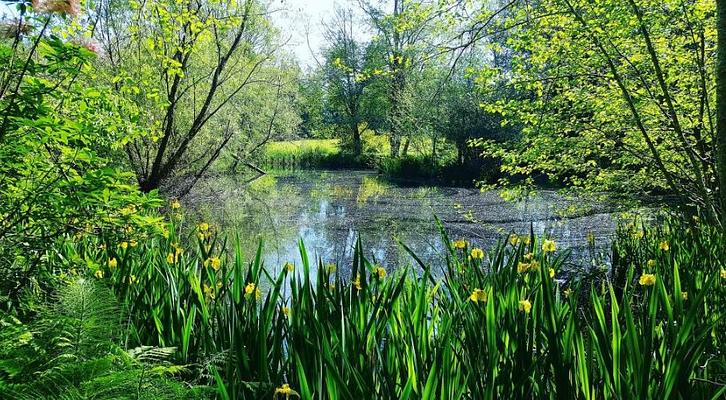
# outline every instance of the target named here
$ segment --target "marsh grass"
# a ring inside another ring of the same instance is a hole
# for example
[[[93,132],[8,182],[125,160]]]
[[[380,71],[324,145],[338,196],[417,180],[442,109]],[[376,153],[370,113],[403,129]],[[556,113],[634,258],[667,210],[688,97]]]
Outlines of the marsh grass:
[[[458,238],[454,242],[441,231],[448,248],[444,272],[435,274],[412,253],[413,266],[375,266],[364,257],[365,246],[358,240],[352,265],[335,266],[311,259],[300,242],[300,259],[283,266],[263,266],[262,243],[249,261],[242,253],[237,240],[225,241],[203,225],[187,240],[180,240],[178,228],[167,238],[148,238],[132,248],[88,240],[65,247],[60,260],[94,260],[85,272],[92,277],[99,265],[104,277],[97,280],[115,291],[128,316],[125,335],[127,346],[151,345],[176,348],[176,362],[187,366],[186,380],[216,386],[220,397],[236,399],[286,397],[285,383],[302,398],[354,399],[369,398],[425,399],[564,398],[721,398],[726,392],[725,325],[723,307],[726,296],[725,238],[722,231],[700,225],[671,221],[653,230],[636,225],[620,227],[613,248],[613,269],[594,284],[563,277],[561,270],[569,252],[533,235],[508,237],[483,254]],[[112,268],[106,260],[118,260]]]
[[[344,151],[339,139],[306,139],[293,141],[271,142],[266,145],[260,157],[260,162],[263,167],[271,169],[287,170],[319,168],[335,169],[340,168],[359,168],[367,166],[363,158],[357,159],[354,155]]]

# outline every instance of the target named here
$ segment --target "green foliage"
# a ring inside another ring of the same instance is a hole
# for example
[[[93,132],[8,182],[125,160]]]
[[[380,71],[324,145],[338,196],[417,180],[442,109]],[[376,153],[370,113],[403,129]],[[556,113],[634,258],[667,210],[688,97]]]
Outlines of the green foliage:
[[[0,394],[6,399],[64,399],[119,398],[153,399],[202,398],[206,393],[200,389],[191,389],[174,378],[186,371],[185,367],[171,364],[167,361],[176,350],[167,348],[140,347],[126,351],[119,347],[123,317],[113,292],[89,279],[76,277],[59,287],[53,303],[43,306],[34,322],[27,325],[4,313],[0,321]]]
[[[517,397],[618,398],[659,397],[717,398],[723,394],[726,371],[723,349],[726,329],[721,308],[726,288],[724,232],[705,225],[669,221],[653,229],[634,224],[620,228],[613,249],[613,272],[591,283],[565,271],[568,252],[556,248],[557,244],[530,235],[509,237],[487,253],[469,246],[463,239],[447,243],[448,263],[439,274],[422,264],[399,268],[374,264],[364,257],[365,248],[358,242],[351,266],[335,266],[312,262],[301,242],[300,261],[280,266],[262,266],[262,245],[247,263],[236,242],[230,247],[216,235],[213,228],[201,223],[183,250],[173,229],[170,239],[152,239],[133,247],[106,248],[97,259],[117,258],[118,265],[103,268],[103,278],[129,307],[130,347],[139,343],[177,347],[176,360],[193,368],[191,374],[224,391],[229,398],[267,397],[285,392],[287,383],[304,398],[484,398]],[[97,251],[97,242],[85,241],[66,248],[65,252]]]
[[[714,148],[714,66],[716,43],[714,1],[658,1],[646,0],[618,1],[546,0],[515,8],[491,30],[512,26],[507,44],[513,56],[508,66],[486,68],[480,79],[481,86],[497,90],[493,76],[508,74],[510,87],[527,96],[485,105],[488,110],[501,113],[505,123],[519,122],[524,125],[521,142],[502,145],[482,145],[485,152],[492,152],[503,159],[503,171],[515,176],[545,174],[551,179],[591,190],[638,194],[666,191],[680,197],[680,201],[714,219],[718,214],[718,202],[713,199],[718,190]]]
[[[277,32],[268,19],[266,4],[253,0],[234,2],[205,1],[201,2],[159,0],[155,1],[108,2],[119,9],[99,8],[99,17],[106,22],[100,25],[97,35],[109,50],[109,72],[104,78],[114,83],[127,99],[146,111],[145,123],[152,132],[151,138],[135,140],[125,148],[141,187],[146,191],[158,188],[165,182],[178,178],[194,177],[187,181],[177,181],[177,186],[192,185],[222,156],[234,172],[239,162],[245,162],[267,141],[293,132],[300,120],[294,107],[297,87],[295,66],[274,54],[278,48]],[[190,187],[183,187],[177,191],[186,192]]]
[[[13,39],[0,41],[0,262],[0,310],[17,308],[20,297],[25,290],[48,290],[53,272],[43,259],[59,237],[69,234],[120,234],[125,229],[153,229],[161,219],[149,212],[160,204],[154,194],[141,195],[135,187],[133,178],[117,160],[126,141],[144,134],[135,125],[136,109],[122,99],[108,87],[88,84],[95,79],[94,53],[77,39],[62,40],[61,36],[81,36],[82,32],[64,30],[59,16],[51,14],[42,16],[22,13],[22,20],[40,30],[30,37],[19,31]]]
[[[363,153],[360,157],[342,147],[341,139],[313,139],[271,142],[266,145],[262,153],[257,157],[263,166],[274,169],[318,168],[327,169],[352,168],[365,168],[373,165],[373,161],[378,155],[373,143],[369,142],[370,135],[366,135],[362,141]]]

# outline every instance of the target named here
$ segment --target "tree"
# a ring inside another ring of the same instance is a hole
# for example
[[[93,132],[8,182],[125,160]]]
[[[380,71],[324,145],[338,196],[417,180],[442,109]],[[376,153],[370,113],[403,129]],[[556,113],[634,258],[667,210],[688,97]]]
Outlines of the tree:
[[[411,74],[415,68],[422,68],[428,59],[439,52],[439,41],[444,41],[436,34],[439,22],[447,20],[447,15],[459,2],[435,1],[393,0],[391,10],[387,12],[384,1],[375,3],[363,0],[359,0],[359,6],[367,16],[369,23],[377,35],[378,47],[385,57],[385,80],[387,87],[388,118],[390,150],[391,157],[398,157],[404,137],[409,141],[415,125],[412,120],[412,110],[414,103],[409,89]]]
[[[114,67],[114,82],[142,107],[149,109],[150,124],[157,133],[150,138],[141,138],[128,143],[125,150],[136,172],[140,188],[146,192],[156,188],[176,173],[186,171],[198,176],[208,169],[233,138],[239,125],[229,113],[236,97],[258,85],[271,83],[259,73],[271,61],[278,46],[262,5],[255,0],[235,1],[197,1],[189,0],[175,1],[159,0],[140,2],[132,1],[128,10],[111,0],[102,11],[99,35]],[[116,8],[125,9],[122,13],[114,14]],[[132,34],[127,37],[122,33],[128,31]]]
[[[361,102],[364,90],[372,75],[381,74],[380,70],[364,71],[365,57],[365,47],[354,38],[354,23],[352,11],[339,8],[335,12],[333,19],[326,24],[325,37],[328,43],[328,47],[325,51],[325,58],[324,73],[328,107],[336,118],[336,124],[348,131],[352,149],[355,156],[360,156],[362,151],[360,127],[362,120]]]
[[[572,185],[600,191],[639,193],[666,191],[679,197],[682,204],[698,209],[712,220],[718,219],[718,169],[716,163],[716,127],[713,120],[715,94],[712,88],[716,42],[714,23],[714,4],[704,0],[687,2],[643,0],[590,2],[582,0],[544,0],[534,3],[520,3],[520,7],[501,22],[500,27],[512,31],[511,42],[516,53],[512,61],[511,84],[514,89],[528,92],[528,98],[499,104],[490,108],[524,124],[522,142],[501,152],[505,170],[511,174],[530,174],[539,172]]]
[[[238,165],[246,165],[260,172],[250,161],[259,150],[271,140],[278,140],[291,137],[298,130],[301,123],[299,104],[299,72],[293,62],[281,61],[273,67],[268,67],[261,70],[259,75],[268,82],[255,87],[255,91],[247,91],[238,95],[230,106],[232,118],[232,122],[237,124],[237,133],[221,154],[222,158],[229,160],[229,172],[236,173]]]
[[[325,115],[326,104],[324,83],[325,79],[324,74],[324,68],[316,68],[305,73],[300,76],[298,94],[299,92],[298,105],[298,109],[300,113],[301,123],[299,127],[299,136],[311,138],[326,138],[331,136]]]

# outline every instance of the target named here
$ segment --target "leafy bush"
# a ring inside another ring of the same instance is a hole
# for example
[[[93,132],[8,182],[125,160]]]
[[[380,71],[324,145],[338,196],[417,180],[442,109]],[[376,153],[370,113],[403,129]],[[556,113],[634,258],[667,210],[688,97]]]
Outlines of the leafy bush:
[[[94,51],[77,41],[65,41],[50,28],[62,29],[62,16],[51,14],[26,15],[25,22],[34,23],[39,32],[31,37],[19,31],[13,40],[0,40],[0,264],[4,266],[0,271],[0,309],[17,309],[22,292],[35,288],[48,289],[53,271],[43,269],[49,265],[41,261],[57,243],[56,239],[67,234],[120,234],[129,229],[153,229],[162,219],[152,211],[161,204],[154,194],[144,195],[137,190],[132,175],[124,171],[123,166],[114,160],[129,139],[143,134],[133,122],[137,111],[110,89],[99,85],[88,85],[94,78]],[[80,33],[66,31],[62,34],[75,35]]]
[[[59,287],[53,303],[43,306],[39,313],[39,318],[27,325],[8,315],[0,316],[0,397],[7,399],[68,399],[113,398],[158,399],[200,398],[205,394],[202,388],[191,390],[174,377],[184,372],[186,367],[171,364],[167,360],[176,350],[172,348],[140,347],[126,351],[121,347],[123,335],[122,325],[123,317],[113,292],[88,279],[76,277]]]

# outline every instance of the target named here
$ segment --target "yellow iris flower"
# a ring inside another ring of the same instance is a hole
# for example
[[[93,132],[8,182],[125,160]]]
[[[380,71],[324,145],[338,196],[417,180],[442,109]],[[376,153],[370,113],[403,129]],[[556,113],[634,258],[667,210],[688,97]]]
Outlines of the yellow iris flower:
[[[656,275],[654,274],[642,274],[639,280],[639,284],[643,286],[653,286],[656,282]]]
[[[520,300],[519,303],[519,310],[527,314],[530,313],[532,305],[531,304],[528,300]]]
[[[478,303],[479,301],[484,302],[488,301],[487,300],[487,294],[484,290],[480,289],[475,289],[469,297],[469,300],[475,303]]]
[[[544,240],[542,246],[542,250],[546,253],[551,252],[555,252],[556,250],[556,243],[552,240]]]

